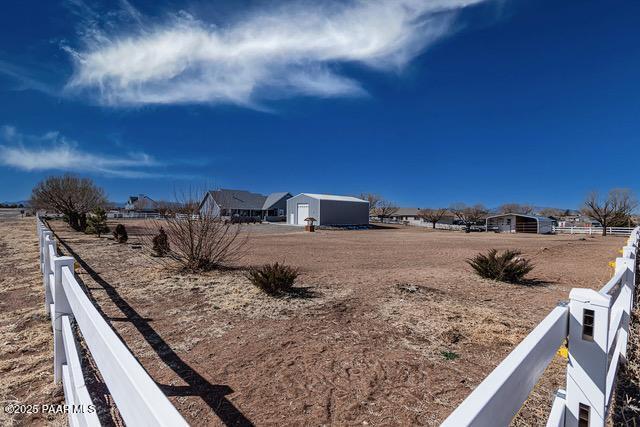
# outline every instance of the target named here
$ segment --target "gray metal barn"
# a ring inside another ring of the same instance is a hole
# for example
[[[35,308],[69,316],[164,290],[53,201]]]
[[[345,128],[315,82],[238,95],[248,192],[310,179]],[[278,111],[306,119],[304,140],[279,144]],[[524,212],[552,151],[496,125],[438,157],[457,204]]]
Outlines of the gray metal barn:
[[[301,193],[287,200],[287,223],[293,225],[306,225],[304,220],[309,217],[316,219],[315,225],[365,225],[369,223],[369,202],[353,197],[321,194]]]
[[[487,231],[491,231],[513,233],[527,233],[548,234],[553,232],[553,221],[547,217],[533,215],[512,213],[488,216],[486,220]]]

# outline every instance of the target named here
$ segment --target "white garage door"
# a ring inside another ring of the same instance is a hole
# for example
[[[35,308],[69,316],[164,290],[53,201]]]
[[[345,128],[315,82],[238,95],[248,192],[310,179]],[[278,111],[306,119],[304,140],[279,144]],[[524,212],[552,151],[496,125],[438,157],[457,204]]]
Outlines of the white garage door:
[[[300,225],[306,225],[305,219],[309,217],[309,204],[298,204],[297,207],[297,224]]]

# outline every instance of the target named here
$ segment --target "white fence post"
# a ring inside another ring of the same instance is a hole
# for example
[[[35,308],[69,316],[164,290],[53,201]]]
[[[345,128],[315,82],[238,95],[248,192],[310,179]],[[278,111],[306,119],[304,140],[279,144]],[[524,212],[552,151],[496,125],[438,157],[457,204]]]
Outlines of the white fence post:
[[[44,249],[45,251],[45,242],[46,234],[49,230],[43,227],[40,236],[39,241],[41,264],[41,270],[44,275],[45,256],[46,256]]]
[[[568,337],[569,357],[567,368],[566,409],[565,427],[577,427],[585,424],[591,427],[601,427],[605,425],[607,396],[606,388],[608,359],[607,350],[608,346],[609,316],[611,298],[593,290],[576,288],[570,292],[570,302],[569,331]]]
[[[53,313],[54,319],[54,381],[59,382],[62,378],[62,365],[67,362],[62,333],[62,316],[68,315],[72,318],[73,314],[66,297],[62,284],[62,268],[67,267],[73,272],[74,257],[63,256],[54,258],[54,281],[53,294],[55,303],[54,308],[55,313]]]
[[[629,275],[628,282],[629,280],[629,288],[631,292],[631,309],[634,301],[635,289],[635,267],[637,256],[638,248],[633,244],[622,247],[623,257],[630,261],[628,266],[629,270],[627,274]],[[634,237],[631,235],[630,240]]]
[[[622,280],[620,292],[618,298],[628,298],[628,303],[624,305],[624,313],[622,318],[623,320],[618,333],[618,338],[622,343],[620,349],[621,354],[626,361],[629,326],[630,318],[633,305],[633,300],[635,281],[634,273],[635,267],[635,259],[621,257],[616,259],[615,273],[617,273],[621,270],[625,270]]]
[[[53,303],[53,299],[51,291],[50,276],[53,272],[51,271],[49,246],[54,243],[51,241],[53,238],[53,233],[48,230],[43,231],[42,245],[43,267],[43,280],[45,291],[45,309],[47,314],[51,314],[50,311],[50,304]]]
[[[42,244],[43,246],[42,236],[44,229],[43,230],[43,225],[38,216],[36,220],[37,226],[38,245],[39,251],[39,257],[41,274],[44,270],[43,257]]]

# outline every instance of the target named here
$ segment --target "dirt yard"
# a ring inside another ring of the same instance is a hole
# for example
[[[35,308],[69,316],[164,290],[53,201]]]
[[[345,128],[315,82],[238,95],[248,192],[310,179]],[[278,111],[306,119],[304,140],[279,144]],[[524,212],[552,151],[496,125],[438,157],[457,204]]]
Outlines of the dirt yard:
[[[0,209],[0,403],[3,409],[8,404],[45,404],[49,405],[62,403],[63,399],[61,387],[53,384],[53,338],[50,321],[44,310],[43,283],[39,268],[38,249],[34,218],[20,218],[19,210]],[[21,414],[10,414],[1,408],[0,413],[0,426],[33,425],[62,426],[67,424],[65,415]]]
[[[129,244],[119,245],[111,240],[73,232],[60,221],[51,222],[54,231],[66,242],[61,251],[76,256],[83,268],[80,277],[110,323],[188,421],[194,425],[438,425],[504,357],[574,287],[600,288],[613,273],[607,263],[615,258],[625,239],[617,237],[544,236],[464,233],[405,228],[306,233],[297,228],[277,225],[248,225],[250,237],[246,255],[237,270],[185,276],[166,271],[134,245],[146,222],[128,219]],[[521,250],[536,263],[531,286],[504,284],[481,279],[474,275],[464,260],[489,248]],[[306,297],[275,299],[262,294],[245,279],[242,267],[280,260],[302,269],[299,287],[306,289]],[[3,269],[3,295],[16,279],[29,286],[30,310],[38,312],[42,298],[34,249],[36,242],[33,219],[28,226],[14,231],[31,253],[21,262],[21,274]],[[554,391],[564,383],[562,359],[558,355],[514,425],[543,425]],[[0,219],[0,236],[5,236],[13,223]],[[30,316],[32,311],[14,309],[12,316]],[[3,379],[13,369],[3,364]],[[3,329],[8,321],[3,307]]]

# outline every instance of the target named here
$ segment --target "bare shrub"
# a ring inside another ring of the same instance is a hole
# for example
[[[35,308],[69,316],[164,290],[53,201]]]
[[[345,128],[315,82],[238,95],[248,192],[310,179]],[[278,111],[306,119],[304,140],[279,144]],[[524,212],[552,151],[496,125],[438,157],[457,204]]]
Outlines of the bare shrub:
[[[113,234],[115,240],[119,243],[126,243],[128,240],[128,234],[126,229],[124,225],[122,224],[118,224],[115,228],[112,234]]]
[[[473,258],[466,261],[481,277],[504,282],[515,283],[522,282],[525,276],[533,270],[534,266],[531,261],[520,257],[521,252],[516,250],[506,250],[500,255],[496,249],[491,249],[485,254],[478,254]]]
[[[166,235],[167,251],[164,257],[158,259],[167,267],[192,272],[208,271],[226,267],[243,257],[243,248],[246,244],[247,236],[241,224],[233,224],[223,221],[220,216],[199,211],[201,198],[198,197],[198,192],[189,191],[175,196],[176,202],[172,203],[171,208],[167,211],[165,219],[149,220],[151,227],[157,229],[162,228]],[[147,246],[153,247],[153,239],[149,240],[149,236],[144,236]]]
[[[299,274],[298,270],[292,267],[277,262],[273,264],[266,264],[260,267],[254,267],[250,268],[246,275],[253,285],[255,285],[266,293],[275,296],[290,292]]]

